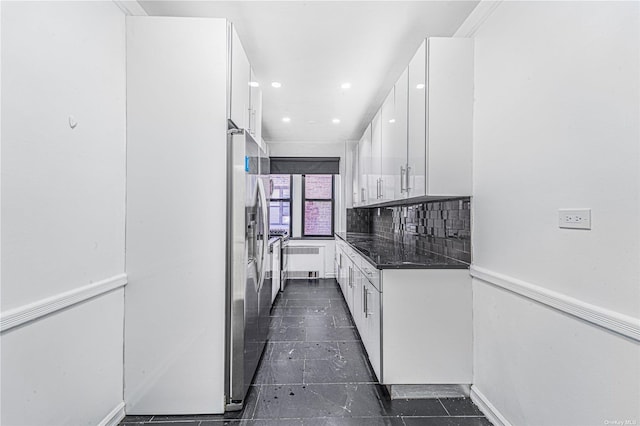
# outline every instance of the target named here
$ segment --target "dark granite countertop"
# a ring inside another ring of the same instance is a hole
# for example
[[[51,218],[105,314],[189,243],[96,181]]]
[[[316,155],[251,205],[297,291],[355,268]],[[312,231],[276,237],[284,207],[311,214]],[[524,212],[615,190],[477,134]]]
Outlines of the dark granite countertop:
[[[414,247],[403,244],[402,242],[380,237],[372,234],[344,232],[338,232],[334,234],[347,243],[378,269],[469,269],[468,263],[435,253],[431,252],[418,250]]]

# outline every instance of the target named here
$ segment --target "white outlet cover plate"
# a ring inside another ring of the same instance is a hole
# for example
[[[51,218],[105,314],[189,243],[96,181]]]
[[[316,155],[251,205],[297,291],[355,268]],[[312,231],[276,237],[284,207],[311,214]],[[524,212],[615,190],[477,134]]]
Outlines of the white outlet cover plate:
[[[591,209],[586,208],[584,209],[559,209],[559,228],[576,229],[582,229],[591,230]]]

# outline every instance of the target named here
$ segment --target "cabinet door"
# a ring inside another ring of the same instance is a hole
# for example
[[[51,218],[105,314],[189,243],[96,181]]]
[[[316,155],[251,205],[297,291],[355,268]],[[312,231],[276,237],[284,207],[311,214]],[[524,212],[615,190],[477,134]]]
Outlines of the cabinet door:
[[[249,128],[248,118],[249,116],[250,94],[250,88],[249,84],[250,78],[250,65],[247,56],[235,30],[232,25],[231,30],[231,85],[229,117],[232,122],[239,128]]]
[[[365,279],[361,271],[356,267],[354,267],[353,292],[353,305],[352,316],[358,330],[361,334],[361,338],[364,340],[366,336],[361,333],[365,332],[365,325],[363,309],[363,288]]]
[[[381,190],[380,183],[381,179],[382,137],[381,114],[381,110],[379,110],[374,117],[371,124],[371,161],[369,171],[370,171],[368,179],[368,200],[369,204],[380,201],[380,194]]]
[[[399,198],[399,179],[396,179],[396,175],[399,176],[399,171],[395,174],[395,166],[397,162],[396,156],[393,152],[397,142],[395,137],[396,129],[396,117],[395,86],[387,96],[382,106],[381,111],[381,180],[379,192],[380,201],[384,201],[393,200],[396,196],[395,191],[397,186]]]
[[[346,265],[345,290],[345,296],[347,304],[351,313],[353,314],[353,279],[354,269],[352,264],[347,255],[346,260]]]
[[[365,319],[365,323],[364,332],[367,337],[363,341],[370,362],[378,379],[381,380],[380,368],[381,366],[381,313],[380,309],[381,303],[381,293],[365,279],[364,301],[363,311]]]
[[[349,185],[349,180],[347,180],[346,187],[345,191],[350,192],[346,198],[347,207],[353,206],[357,206],[361,205],[359,193],[360,192],[359,175],[359,164],[360,164],[358,156],[359,154],[359,142],[351,147],[350,151],[351,159],[350,166],[351,170],[348,176],[351,180],[351,185]]]
[[[382,108],[382,192],[381,197],[382,201],[396,200],[402,198],[404,194],[404,172],[407,160],[407,95],[408,73],[406,68],[384,102]]]
[[[260,142],[261,138],[262,103],[262,91],[259,85],[258,80],[254,72],[253,67],[250,70],[250,80],[249,84],[250,100],[248,112],[248,121],[249,131],[256,141]]]
[[[348,259],[343,250],[340,250],[339,261],[339,283],[344,297],[346,302],[347,296],[347,288],[348,266]]]
[[[473,40],[461,38],[429,38],[427,47],[428,61],[428,164],[427,171],[428,195],[465,196],[471,195],[472,145],[473,72]]]
[[[358,174],[359,172],[358,181],[359,185],[358,196],[358,205],[365,205],[369,203],[371,198],[370,199],[371,186],[369,186],[369,177],[371,174],[371,168],[372,158],[371,153],[372,127],[371,122],[367,127],[363,135],[358,144]]]
[[[427,120],[427,112],[426,105],[428,92],[426,73],[426,40],[421,45],[411,61],[408,70],[408,129],[407,182],[405,185],[407,197],[426,195],[426,152],[427,142],[426,138]]]
[[[407,143],[408,107],[408,67],[402,74],[394,86],[395,94],[395,108],[393,128],[392,132],[393,136],[393,144],[390,148],[390,153],[392,157],[391,171],[393,175],[394,187],[393,199],[406,198],[406,179],[407,151],[408,147]]]
[[[334,269],[336,280],[340,286],[341,288],[341,255],[342,257],[341,251],[338,246],[337,243],[335,249]]]

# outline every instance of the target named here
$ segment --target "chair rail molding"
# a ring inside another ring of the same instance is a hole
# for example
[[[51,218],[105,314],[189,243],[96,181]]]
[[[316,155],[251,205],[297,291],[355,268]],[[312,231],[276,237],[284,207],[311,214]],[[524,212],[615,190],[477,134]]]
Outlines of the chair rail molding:
[[[585,321],[599,326],[636,341],[640,341],[640,319],[623,314],[579,300],[558,292],[511,277],[485,269],[472,264],[470,271],[472,277],[502,289],[504,289]]]
[[[3,333],[11,329],[38,319],[71,306],[78,304],[116,289],[124,287],[127,283],[127,275],[123,273],[100,281],[96,282],[25,305],[1,313],[0,320],[0,331]]]

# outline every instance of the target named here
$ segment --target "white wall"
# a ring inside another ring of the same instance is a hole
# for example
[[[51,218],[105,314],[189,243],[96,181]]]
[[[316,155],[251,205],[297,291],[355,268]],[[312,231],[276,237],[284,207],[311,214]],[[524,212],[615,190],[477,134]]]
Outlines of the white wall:
[[[124,260],[125,174],[125,63],[124,14],[112,1],[98,2],[2,2],[2,399],[2,424],[12,425],[27,424],[97,424],[122,408],[122,348]],[[74,130],[68,123],[71,115],[78,124]],[[21,317],[33,320],[18,327]],[[54,313],[40,316],[41,310]],[[67,310],[57,310],[71,304]]]
[[[637,334],[640,315],[640,243],[639,4],[635,2],[502,2],[475,34],[475,56],[473,269],[474,279],[475,369],[474,387],[513,425],[601,425],[608,420],[640,420],[640,350]],[[635,327],[636,338],[624,337],[501,288],[531,288],[534,295],[550,295],[562,305],[577,307],[610,323],[622,321]],[[592,208],[592,231],[558,229],[558,208]]]

